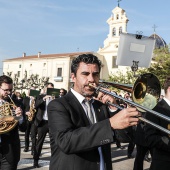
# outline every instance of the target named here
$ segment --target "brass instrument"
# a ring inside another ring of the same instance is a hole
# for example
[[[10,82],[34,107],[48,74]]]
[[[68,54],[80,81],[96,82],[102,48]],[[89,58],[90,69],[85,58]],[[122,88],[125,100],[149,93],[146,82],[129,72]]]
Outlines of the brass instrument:
[[[119,89],[127,91],[132,93],[132,100],[134,101],[131,101],[115,94],[115,93],[107,91],[107,90],[101,87],[100,86],[96,87],[92,84],[89,84],[89,86],[103,93],[122,100],[131,105],[136,107],[140,112],[142,112],[146,111],[155,115],[165,120],[170,122],[170,117],[164,115],[152,110],[156,105],[159,99],[161,90],[160,82],[156,76],[150,73],[146,73],[146,74],[141,75],[136,81],[133,87],[126,85],[110,82],[102,81],[102,83],[115,87]],[[170,130],[164,128],[142,117],[139,117],[140,120],[151,125],[156,128],[170,135]],[[118,105],[113,104],[108,102],[107,104],[118,108],[122,110],[123,108]]]
[[[31,102],[30,107],[30,111],[29,109],[30,115],[28,117],[28,121],[32,121],[34,117],[35,111],[36,113],[35,104],[35,99],[32,99]]]
[[[16,106],[10,96],[9,97],[12,103],[6,102],[3,103],[0,107],[0,134],[2,134],[6,133],[10,131],[17,125],[18,121],[19,120],[15,120],[15,114],[13,113],[13,109],[17,108],[16,107]]]

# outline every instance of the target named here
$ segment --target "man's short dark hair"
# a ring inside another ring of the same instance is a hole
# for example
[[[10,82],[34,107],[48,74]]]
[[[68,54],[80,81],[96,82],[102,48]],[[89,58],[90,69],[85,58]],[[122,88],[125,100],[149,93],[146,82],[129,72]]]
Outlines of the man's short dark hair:
[[[10,76],[3,75],[1,76],[0,77],[0,86],[3,84],[1,83],[12,84],[13,82],[12,78],[8,77]]]
[[[64,94],[64,96],[67,92],[67,90],[63,88],[59,89],[62,90],[63,90]]]
[[[165,95],[167,92],[167,90],[170,86],[170,77],[167,77],[164,83],[164,87]]]
[[[97,64],[99,68],[99,72],[100,72],[102,63],[101,62],[98,58],[98,57],[92,54],[84,54],[80,55],[72,60],[71,69],[71,73],[74,73],[76,75],[78,68],[80,63],[83,62],[87,64]]]
[[[48,85],[52,85],[50,86],[54,87],[54,84],[50,82],[46,84],[46,88]]]

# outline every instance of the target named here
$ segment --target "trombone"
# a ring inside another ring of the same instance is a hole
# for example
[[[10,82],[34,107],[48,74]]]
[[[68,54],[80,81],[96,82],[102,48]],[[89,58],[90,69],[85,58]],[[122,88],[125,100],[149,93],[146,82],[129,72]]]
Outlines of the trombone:
[[[161,90],[160,82],[156,76],[150,73],[147,73],[140,76],[139,76],[134,85],[133,88],[131,86],[115,83],[111,82],[101,81],[102,83],[106,85],[110,85],[113,87],[115,87],[126,91],[131,92],[133,101],[131,101],[115,94],[115,93],[107,91],[107,90],[100,86],[97,87],[92,84],[89,84],[90,87],[94,88],[97,92],[99,91],[105,94],[107,94],[114,97],[122,100],[131,105],[136,107],[140,112],[144,112],[146,111],[155,115],[165,120],[170,122],[170,117],[167,116],[159,113],[153,110],[152,110],[156,105],[159,99],[160,94]],[[156,128],[170,135],[170,130],[164,128],[142,117],[139,117],[140,120],[151,125]],[[124,109],[118,105],[108,102],[107,104],[119,108],[120,110]]]

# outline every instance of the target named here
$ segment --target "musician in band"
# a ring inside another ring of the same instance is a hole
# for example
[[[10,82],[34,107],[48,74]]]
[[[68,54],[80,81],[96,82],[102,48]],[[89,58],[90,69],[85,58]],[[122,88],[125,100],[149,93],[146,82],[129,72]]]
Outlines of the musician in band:
[[[146,130],[145,134],[146,134],[145,138],[148,146],[152,148],[152,160],[150,170],[166,170],[170,169],[170,136],[164,132],[160,131],[153,127],[148,124],[146,124]],[[159,102],[157,104],[153,110],[154,110],[169,117],[170,117],[170,77],[167,77],[164,84],[164,89],[165,95],[163,99]],[[169,122],[154,115],[150,113],[147,113],[145,118],[167,129],[169,129],[170,127],[170,123]]]
[[[25,118],[26,117],[22,116],[23,111],[22,108],[21,103],[17,103],[15,100],[11,100],[11,98],[9,97],[12,93],[13,89],[13,82],[11,78],[5,75],[1,76],[0,77],[0,109],[6,102],[11,103],[11,101],[13,106],[15,117],[12,117],[18,120],[18,122],[16,126],[12,129],[6,132],[5,133],[1,132],[0,137],[0,169],[3,170],[15,170],[17,169],[17,165],[20,159],[20,142],[18,130],[25,131]],[[2,115],[4,110],[1,110],[0,125],[3,118],[9,118]]]
[[[49,131],[48,124],[47,107],[48,103],[52,100],[53,97],[51,95],[47,95],[46,92],[47,92],[47,88],[54,88],[54,84],[52,83],[47,83],[46,87],[44,89],[44,94],[39,95],[36,100],[35,106],[37,110],[37,113],[34,122],[34,124],[37,128],[38,137],[36,143],[36,148],[35,146],[33,157],[34,161],[33,165],[35,168],[39,168],[41,166],[38,163],[41,152],[46,135]]]
[[[60,89],[59,97],[63,97],[62,96],[66,95],[67,92],[68,91],[63,88]]]
[[[30,141],[29,139],[30,135],[31,132],[31,143],[32,141],[31,150],[31,155],[33,155],[34,149],[36,142],[36,137],[37,131],[36,126],[32,126],[33,124],[33,123],[35,116],[36,112],[34,113],[34,117],[33,115],[32,120],[28,120],[30,119],[28,118],[32,116],[31,114],[33,113],[30,113],[34,110],[36,111],[35,106],[35,105],[31,103],[35,103],[36,97],[32,96],[30,96],[30,90],[28,90],[28,95],[23,99],[24,113],[26,116],[26,125],[27,127],[25,133],[25,147],[23,151],[26,152],[27,152],[29,151]],[[31,86],[33,87],[29,88],[35,90],[35,87]]]
[[[122,129],[131,126],[136,125],[139,118],[133,117],[138,115],[136,108],[128,108],[121,111],[116,114],[111,118],[104,116],[117,110],[117,108],[110,106],[104,105],[108,101],[115,104],[115,99],[109,95],[99,92],[98,97],[101,101],[93,99],[93,97],[95,94],[95,90],[89,86],[89,83],[93,83],[94,85],[98,85],[100,72],[102,66],[101,62],[97,57],[92,54],[83,54],[74,59],[73,59],[71,67],[71,78],[74,84],[73,87],[65,96],[56,99],[50,102],[48,106],[48,120],[49,130],[51,134],[50,138],[51,142],[51,149],[52,151],[50,163],[50,170],[94,170],[112,170],[111,153],[110,145],[113,141],[113,129]]]
[[[142,122],[139,122],[136,128],[135,135],[133,136],[135,136],[134,140],[136,145],[136,156],[135,158],[133,170],[143,170],[144,159],[145,160],[147,161],[150,162],[149,153],[153,154],[152,153],[152,151],[150,147],[148,147],[145,139],[145,129],[146,123],[141,121]],[[143,113],[142,116],[143,117],[145,118],[146,113]]]

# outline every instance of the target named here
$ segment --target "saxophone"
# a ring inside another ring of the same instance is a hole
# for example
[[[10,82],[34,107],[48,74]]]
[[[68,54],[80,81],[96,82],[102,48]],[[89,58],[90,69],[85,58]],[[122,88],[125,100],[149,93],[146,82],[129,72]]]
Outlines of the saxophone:
[[[36,111],[35,106],[35,99],[32,99],[31,102],[30,107],[30,111],[29,109],[30,115],[28,117],[28,121],[32,121],[34,117]]]

